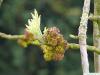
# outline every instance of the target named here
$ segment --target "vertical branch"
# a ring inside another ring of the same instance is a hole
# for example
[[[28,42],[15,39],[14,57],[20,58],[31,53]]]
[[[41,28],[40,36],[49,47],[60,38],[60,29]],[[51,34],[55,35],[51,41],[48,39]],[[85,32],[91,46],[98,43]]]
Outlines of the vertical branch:
[[[87,28],[88,16],[90,8],[90,0],[84,0],[83,12],[82,15],[79,28],[79,34],[78,32],[79,38],[79,43],[80,47],[81,59],[82,64],[83,74],[85,73],[89,73],[89,64],[88,59],[87,48],[86,44],[87,45],[86,41],[87,35],[86,37]]]
[[[0,0],[0,7],[1,5],[3,1],[4,0]]]
[[[93,38],[94,46],[99,49],[100,49],[100,38],[96,37],[96,36],[100,34],[100,20],[94,20],[93,23]],[[94,62],[95,72],[100,72],[100,55],[99,55],[95,53],[94,54]],[[100,0],[94,0],[94,15],[100,15]]]

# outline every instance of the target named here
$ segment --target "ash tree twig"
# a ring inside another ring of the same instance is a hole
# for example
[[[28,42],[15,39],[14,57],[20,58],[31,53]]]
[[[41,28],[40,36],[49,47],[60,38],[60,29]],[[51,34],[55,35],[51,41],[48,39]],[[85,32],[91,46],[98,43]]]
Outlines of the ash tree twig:
[[[78,37],[79,35],[79,43],[80,47],[81,59],[82,67],[83,71],[83,75],[86,73],[89,73],[89,65],[88,58],[87,49],[87,45],[86,41],[87,35],[86,37],[87,28],[88,16],[90,8],[90,0],[84,0],[84,3],[82,15],[80,23]]]
[[[96,15],[90,14],[89,18],[88,16],[89,20],[95,21],[98,20],[100,20],[100,15]]]
[[[0,32],[0,38],[2,38],[10,40],[15,40],[22,39],[26,36],[22,35],[13,35],[7,34]],[[94,52],[98,54],[100,54],[100,50],[97,48],[93,46],[87,45],[88,52],[89,51]],[[76,50],[74,49],[78,50],[80,48],[79,44],[73,43],[68,43],[68,49],[73,49]]]
[[[94,46],[87,45],[88,52],[89,51],[94,52],[98,54],[100,54],[100,50]],[[79,44],[73,43],[68,43],[68,49],[71,50],[69,49],[73,49],[76,50],[74,49],[78,50],[80,48]]]
[[[15,40],[24,38],[24,35],[12,35],[8,34],[10,35],[0,32],[0,38],[8,39],[11,40]]]
[[[71,34],[70,33],[69,37],[75,39],[79,39],[79,37],[75,35]]]

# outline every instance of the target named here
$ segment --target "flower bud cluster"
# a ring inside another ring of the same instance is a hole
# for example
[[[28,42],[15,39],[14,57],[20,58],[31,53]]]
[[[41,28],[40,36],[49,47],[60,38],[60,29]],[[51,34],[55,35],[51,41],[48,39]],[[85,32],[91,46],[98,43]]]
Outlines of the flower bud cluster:
[[[44,38],[45,45],[42,45],[41,47],[43,50],[44,55],[44,59],[47,61],[49,61],[53,60],[58,61],[62,60],[64,56],[65,50],[67,47],[67,41],[65,41],[63,37],[60,33],[59,29],[55,27],[51,27],[53,28],[48,28],[43,35],[43,40]]]
[[[27,23],[24,35],[24,38],[18,40],[18,42],[21,46],[26,47],[28,46],[26,45],[32,44],[36,45],[41,46],[42,49],[44,54],[44,58],[46,61],[50,61],[53,60],[58,61],[62,60],[64,56],[65,50],[67,47],[67,41],[64,41],[66,40],[62,37],[64,36],[60,34],[60,30],[58,28],[54,27],[53,27],[46,29],[45,27],[43,34],[42,33],[40,27],[40,23],[41,17],[35,9],[33,14],[32,12],[31,14],[32,18],[28,20],[28,25]]]

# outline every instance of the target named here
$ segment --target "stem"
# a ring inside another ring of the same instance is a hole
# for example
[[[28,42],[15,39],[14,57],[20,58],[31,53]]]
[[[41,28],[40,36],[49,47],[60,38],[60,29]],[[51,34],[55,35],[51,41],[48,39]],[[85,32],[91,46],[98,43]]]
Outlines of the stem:
[[[87,35],[86,37],[87,28],[88,16],[90,8],[90,0],[84,0],[83,12],[82,15],[79,28],[79,34],[78,32],[79,38],[80,51],[81,55],[81,60],[83,72],[83,75],[86,73],[89,73],[89,64],[88,60],[87,47],[86,39]]]
[[[100,25],[99,27],[100,23],[100,20],[94,20],[93,23],[94,24],[93,27],[93,36],[94,46],[99,49],[100,49],[100,38],[96,37],[96,36],[100,34]],[[100,72],[100,55],[99,55],[96,53],[94,53],[94,62],[95,72]],[[94,15],[100,15],[100,0],[94,0]]]
[[[79,37],[75,35],[70,34],[70,36],[69,34],[70,38],[77,39],[79,39]]]
[[[96,15],[90,14],[89,19],[90,20],[94,21],[99,20],[100,20],[100,15]]]
[[[96,47],[87,45],[88,52],[89,51],[90,51],[94,52],[98,54],[100,54],[100,50],[97,48]],[[74,49],[78,50],[80,48],[79,44],[72,43],[68,43],[68,49]]]
[[[3,38],[11,40],[21,39],[24,38],[24,35],[10,35],[0,32],[0,37]]]

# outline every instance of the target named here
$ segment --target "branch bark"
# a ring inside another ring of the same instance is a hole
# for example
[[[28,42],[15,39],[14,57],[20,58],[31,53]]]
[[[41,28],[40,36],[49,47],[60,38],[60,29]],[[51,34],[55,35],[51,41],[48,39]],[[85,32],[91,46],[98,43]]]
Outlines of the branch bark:
[[[96,36],[100,34],[100,20],[94,20],[93,23],[93,36],[94,46],[99,49],[100,49],[100,38],[96,37]],[[94,64],[95,72],[100,72],[100,55],[99,55],[96,53],[94,53]],[[94,0],[94,15],[100,15],[100,0]]]
[[[80,23],[78,37],[79,35],[79,43],[80,47],[81,59],[82,67],[83,71],[83,75],[86,73],[89,73],[89,65],[88,58],[87,49],[87,45],[86,41],[87,35],[86,37],[87,28],[88,16],[90,8],[90,0],[84,0],[83,12],[82,15]]]

